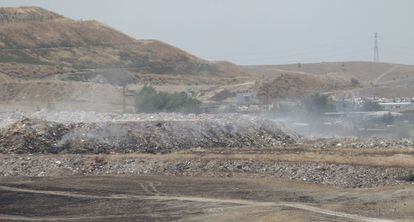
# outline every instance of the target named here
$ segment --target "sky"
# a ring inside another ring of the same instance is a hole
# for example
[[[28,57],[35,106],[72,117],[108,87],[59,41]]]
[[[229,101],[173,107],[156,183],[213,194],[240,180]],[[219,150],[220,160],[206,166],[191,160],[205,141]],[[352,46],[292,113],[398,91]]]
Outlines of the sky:
[[[173,45],[200,57],[211,60],[227,60],[241,65],[301,63],[339,61],[373,61],[374,33],[378,31],[380,58],[382,62],[414,64],[414,31],[412,23],[414,19],[414,0],[409,0],[0,0],[0,7],[39,6],[56,12],[72,19],[97,20],[107,24],[137,39],[157,39]]]

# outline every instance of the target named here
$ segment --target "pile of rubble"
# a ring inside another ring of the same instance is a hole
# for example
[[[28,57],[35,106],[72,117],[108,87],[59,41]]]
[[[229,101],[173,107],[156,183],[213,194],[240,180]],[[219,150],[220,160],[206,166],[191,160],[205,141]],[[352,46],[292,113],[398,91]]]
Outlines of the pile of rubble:
[[[83,115],[76,113],[62,113],[54,115],[33,114],[32,118],[37,115],[39,119],[25,118],[7,126],[0,130],[0,153],[96,153],[129,153],[133,152],[156,153],[165,153],[199,147],[203,148],[222,147],[276,147],[294,143],[299,139],[297,135],[277,124],[259,118],[233,114],[227,115],[223,114],[214,116],[208,115],[182,115],[178,114],[134,115],[103,114],[93,117],[89,114]]]
[[[135,176],[156,175],[194,176],[221,177],[233,177],[233,176],[274,178],[329,185],[348,188],[373,187],[386,185],[409,184],[413,183],[414,169],[377,167],[339,164],[317,163],[274,162],[253,160],[199,159],[201,158],[175,159],[167,158],[126,156],[86,155],[0,155],[0,176],[27,176],[31,177],[48,176],[61,176],[84,175],[98,176],[125,175]]]

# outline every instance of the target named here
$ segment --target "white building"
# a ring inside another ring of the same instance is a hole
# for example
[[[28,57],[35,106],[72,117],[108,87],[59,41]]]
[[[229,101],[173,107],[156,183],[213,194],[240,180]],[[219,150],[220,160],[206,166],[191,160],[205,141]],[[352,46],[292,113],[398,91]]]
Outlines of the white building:
[[[384,110],[387,111],[399,112],[410,111],[414,111],[414,103],[410,102],[382,102],[384,103],[379,103]]]

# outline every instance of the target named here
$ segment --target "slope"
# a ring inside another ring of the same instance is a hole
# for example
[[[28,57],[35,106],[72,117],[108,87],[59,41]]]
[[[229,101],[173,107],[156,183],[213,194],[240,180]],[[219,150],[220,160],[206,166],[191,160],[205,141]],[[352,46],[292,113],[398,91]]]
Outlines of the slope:
[[[137,73],[199,75],[232,75],[242,73],[242,71],[232,64],[213,63],[196,57],[170,45],[156,40],[136,40],[97,21],[75,21],[40,8],[25,7],[21,8],[0,8],[0,62],[50,66],[51,67],[67,67],[79,70],[103,68],[128,68]]]
[[[355,78],[362,82],[380,84],[386,81],[396,81],[414,77],[414,66],[410,65],[383,63],[361,62],[325,62],[321,63],[299,64],[277,65],[255,66],[246,67],[257,72],[265,73],[274,72],[287,72],[287,71],[321,75],[322,74],[333,74],[344,77],[351,78]]]

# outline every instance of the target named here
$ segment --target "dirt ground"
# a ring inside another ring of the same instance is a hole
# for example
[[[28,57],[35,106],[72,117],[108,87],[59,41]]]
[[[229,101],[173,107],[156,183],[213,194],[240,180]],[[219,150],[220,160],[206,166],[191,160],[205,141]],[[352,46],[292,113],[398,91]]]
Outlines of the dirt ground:
[[[165,176],[133,177],[54,177],[34,178],[2,177],[0,184],[0,221],[172,221],[295,221],[299,222],[316,221],[412,221],[414,214],[413,200],[414,190],[413,186],[398,186],[369,189],[338,189],[321,185],[298,183],[277,180],[263,179],[225,178],[169,177]]]
[[[303,222],[314,221],[340,222],[345,221],[367,221],[372,222],[399,221],[403,222],[414,221],[414,186],[395,177],[399,173],[412,172],[412,150],[405,148],[368,148],[364,149],[346,148],[300,148],[282,150],[236,149],[231,151],[219,148],[211,150],[195,149],[177,153],[159,155],[143,154],[79,155],[0,155],[0,221],[281,221]]]

